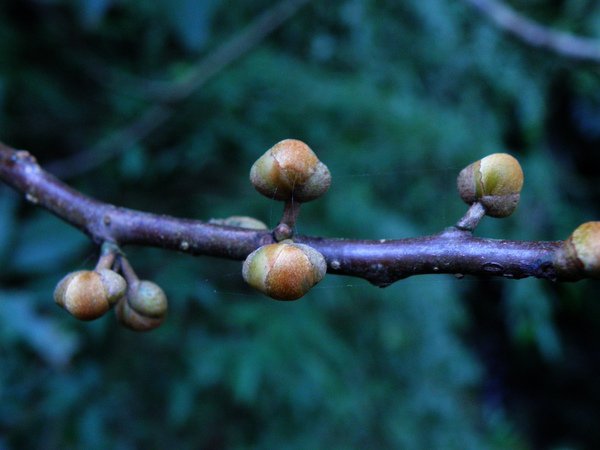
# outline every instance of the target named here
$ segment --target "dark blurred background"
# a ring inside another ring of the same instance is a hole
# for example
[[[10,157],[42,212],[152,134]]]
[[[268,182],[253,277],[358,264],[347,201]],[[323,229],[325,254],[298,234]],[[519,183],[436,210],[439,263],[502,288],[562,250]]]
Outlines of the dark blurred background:
[[[0,141],[35,153],[39,161],[74,187],[104,201],[151,212],[203,219],[243,213],[276,225],[282,206],[255,193],[246,176],[253,161],[278,140],[290,137],[305,140],[331,169],[334,185],[325,197],[304,206],[298,227],[301,234],[355,238],[399,238],[434,233],[455,222],[466,209],[454,189],[459,169],[491,152],[508,151],[519,158],[527,175],[520,207],[508,220],[485,219],[476,234],[507,239],[563,240],[578,224],[600,217],[600,66],[581,64],[531,48],[505,35],[463,2],[446,0],[333,0],[279,10],[276,2],[197,0],[21,0],[0,2]],[[120,328],[112,316],[81,324],[54,305],[51,294],[57,281],[69,271],[94,267],[97,249],[79,232],[0,185],[0,448],[91,449],[179,448],[184,449],[600,449],[600,282],[556,284],[546,281],[420,276],[380,290],[359,279],[329,276],[298,303],[275,302],[255,293],[242,282],[240,263],[144,248],[125,248],[139,275],[162,284],[170,299],[170,315],[162,328],[143,335]],[[600,39],[600,6],[595,1],[514,1],[512,7],[553,28]],[[272,33],[264,36],[286,14],[291,16]]]

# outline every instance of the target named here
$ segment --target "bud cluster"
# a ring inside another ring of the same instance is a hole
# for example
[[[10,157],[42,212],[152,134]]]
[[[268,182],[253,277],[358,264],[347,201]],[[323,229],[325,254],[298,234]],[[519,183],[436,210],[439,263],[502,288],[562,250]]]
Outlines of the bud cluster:
[[[88,321],[96,319],[104,315],[110,309],[114,306],[118,322],[134,331],[145,331],[155,328],[161,324],[166,316],[167,308],[167,299],[161,288],[153,282],[138,279],[126,258],[121,254],[119,249],[113,244],[105,244],[101,256],[95,269],[75,271],[66,275],[57,285],[54,292],[55,302],[79,320]]]

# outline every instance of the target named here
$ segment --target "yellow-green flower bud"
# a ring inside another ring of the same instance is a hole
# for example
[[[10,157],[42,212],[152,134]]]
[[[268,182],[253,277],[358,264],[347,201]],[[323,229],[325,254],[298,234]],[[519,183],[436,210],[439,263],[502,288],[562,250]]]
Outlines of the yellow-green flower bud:
[[[272,199],[285,201],[293,199],[299,202],[306,202],[314,199],[324,194],[329,188],[331,181],[331,176],[327,167],[321,162],[310,148],[302,141],[291,139],[287,139],[278,143],[270,149],[255,162],[250,171],[250,179],[255,188],[262,194]]]
[[[135,331],[147,331],[160,326],[165,319],[168,307],[168,302],[165,293],[157,284],[147,280],[143,280],[136,283],[129,290],[126,296],[118,303],[115,311],[118,321],[126,327]]]
[[[558,272],[564,276],[575,279],[583,277],[600,278],[600,222],[596,221],[585,223],[579,226],[563,244],[556,254],[554,260],[554,265]]]
[[[57,285],[54,294],[55,302],[61,306],[78,319],[88,321],[98,318],[108,311],[125,293],[127,285],[123,277],[110,269],[100,269],[95,271],[89,271],[85,270],[73,272],[64,277]]]
[[[499,218],[506,217],[513,213],[518,204],[524,179],[523,172],[519,163],[514,157],[505,153],[497,153],[488,156],[469,165],[460,172],[457,181],[458,190],[462,199],[469,205],[479,201],[484,207],[487,215]]]
[[[324,257],[316,250],[309,246],[288,241],[283,241],[279,243],[262,246],[250,254],[245,261],[243,267],[243,278],[251,286],[263,293],[277,300],[294,300],[303,296],[324,277],[327,269]]]

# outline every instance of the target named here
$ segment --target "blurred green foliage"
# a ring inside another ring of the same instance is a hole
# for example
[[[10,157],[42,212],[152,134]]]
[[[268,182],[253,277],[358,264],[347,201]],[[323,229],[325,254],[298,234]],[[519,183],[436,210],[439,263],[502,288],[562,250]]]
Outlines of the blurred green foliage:
[[[446,0],[340,0],[310,3],[271,36],[218,73],[187,98],[170,106],[170,117],[143,139],[103,145],[156,103],[157,88],[164,92],[214,49],[241,30],[273,2],[174,0],[26,0],[0,3],[0,140],[30,151],[75,187],[101,200],[148,211],[202,219],[243,213],[276,225],[282,207],[256,194],[246,178],[251,163],[275,142],[291,136],[308,142],[333,172],[331,192],[303,209],[298,227],[302,234],[364,238],[399,238],[436,232],[458,219],[465,209],[453,187],[460,168],[490,152],[509,151],[521,159],[526,176],[521,207],[509,220],[484,220],[477,234],[514,239],[564,239],[578,224],[600,215],[600,84],[598,67],[582,66],[529,48],[505,36],[463,3]],[[141,248],[125,249],[141,276],[162,284],[170,299],[170,316],[162,328],[142,336],[120,328],[111,317],[80,324],[55,306],[51,297],[55,283],[68,271],[94,266],[97,251],[84,236],[0,185],[0,448],[361,449],[460,449],[599,448],[600,393],[597,382],[600,371],[600,286],[592,281],[560,285],[543,282],[425,276],[407,279],[381,291],[361,280],[330,276],[304,299],[293,303],[273,302],[252,292],[241,280],[241,264]],[[532,17],[554,27],[598,37],[600,6],[592,1],[511,2]],[[83,155],[93,168],[82,174],[64,158]]]

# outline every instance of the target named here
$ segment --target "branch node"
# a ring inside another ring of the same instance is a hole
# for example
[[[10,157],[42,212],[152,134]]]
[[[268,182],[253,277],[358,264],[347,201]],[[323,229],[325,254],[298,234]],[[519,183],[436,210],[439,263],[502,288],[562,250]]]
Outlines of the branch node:
[[[288,224],[284,223],[280,223],[273,231],[273,237],[276,242],[280,242],[284,240],[292,238],[294,233],[292,228]]]
[[[101,253],[98,262],[97,262],[95,270],[106,269],[111,269],[115,261],[116,255],[122,255],[122,252],[119,246],[112,242],[104,242],[101,247]]]

